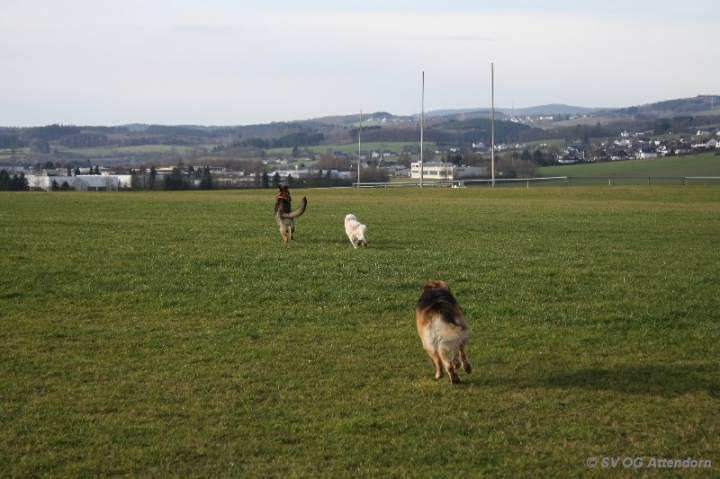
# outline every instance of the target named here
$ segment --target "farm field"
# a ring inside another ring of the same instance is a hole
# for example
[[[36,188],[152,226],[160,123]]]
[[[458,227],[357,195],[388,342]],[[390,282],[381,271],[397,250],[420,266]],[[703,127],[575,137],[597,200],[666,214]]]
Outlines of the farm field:
[[[168,153],[173,151],[182,152],[196,148],[206,148],[210,149],[213,145],[187,146],[189,145],[167,145],[153,144],[147,145],[116,147],[74,148],[64,149],[63,153],[67,156],[86,158],[96,158],[100,159],[108,157],[133,155],[132,154],[144,155],[156,153]]]
[[[612,176],[635,177],[675,177],[698,176],[720,176],[720,157],[712,153],[703,153],[694,155],[620,161],[586,164],[563,165],[537,168],[541,177],[568,176]]]
[[[163,145],[154,144],[148,145],[116,147],[106,146],[108,147],[68,148],[61,150],[64,156],[70,157],[96,159],[101,163],[103,158],[132,155],[148,155],[162,153],[177,152],[181,154],[187,150],[191,150],[199,148],[205,148],[210,150],[216,145],[210,144],[196,146],[180,145]],[[405,146],[419,148],[419,141],[417,142],[369,142],[361,144],[364,151],[379,151],[388,150],[400,154]],[[337,151],[347,155],[356,155],[358,147],[357,143],[349,144],[316,146],[306,148],[319,157],[330,152],[331,154]],[[271,148],[266,151],[268,158],[291,157],[293,148]],[[434,148],[434,143],[426,142],[425,147]],[[7,155],[0,155],[0,159],[6,160]],[[300,157],[299,161],[303,161],[307,164],[313,164],[307,162]]]
[[[0,272],[0,469],[6,477],[180,476],[185,477],[600,477],[623,475],[677,477],[716,477],[720,468],[720,323],[720,190],[716,187],[619,187],[611,188],[432,188],[292,190],[295,204],[307,195],[307,212],[297,220],[297,241],[283,245],[272,215],[275,190],[130,193],[0,193]],[[413,311],[423,283],[433,278],[448,281],[471,324],[469,358],[475,369],[456,386],[433,377],[433,367],[415,331]],[[368,225],[369,249],[354,250],[343,233],[343,216],[351,212]],[[696,460],[692,470],[657,467],[657,460]],[[635,459],[628,472],[621,461]]]
[[[400,155],[405,147],[419,151],[420,145],[419,141],[415,142],[361,142],[361,149],[364,151],[383,151],[388,150],[396,153]],[[331,154],[337,151],[349,156],[355,155],[355,159],[357,158],[358,146],[357,142],[352,144],[312,146],[307,148],[319,156],[329,153]],[[290,156],[292,152],[292,148],[277,148],[267,150],[268,157],[273,157]],[[425,142],[424,146],[429,149],[437,147],[434,142]]]

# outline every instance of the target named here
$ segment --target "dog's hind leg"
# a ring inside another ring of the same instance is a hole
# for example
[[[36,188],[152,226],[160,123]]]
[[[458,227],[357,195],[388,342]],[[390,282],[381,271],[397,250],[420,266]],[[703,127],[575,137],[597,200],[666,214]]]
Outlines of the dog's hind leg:
[[[441,348],[439,352],[442,362],[450,377],[451,382],[454,384],[460,383],[461,382],[455,370],[455,363],[456,359],[450,355],[448,350]]]
[[[466,355],[466,343],[463,343],[459,345],[459,350],[460,358],[462,365],[464,371],[469,374],[472,372],[472,366],[469,361]]]
[[[288,234],[287,236],[287,231],[284,225],[281,225],[279,229],[280,234],[283,239],[283,243],[287,243],[289,239]]]
[[[426,351],[431,358],[435,366],[436,370],[435,379],[440,379],[443,375],[443,368],[440,356],[439,356],[437,351],[432,350],[426,348]]]

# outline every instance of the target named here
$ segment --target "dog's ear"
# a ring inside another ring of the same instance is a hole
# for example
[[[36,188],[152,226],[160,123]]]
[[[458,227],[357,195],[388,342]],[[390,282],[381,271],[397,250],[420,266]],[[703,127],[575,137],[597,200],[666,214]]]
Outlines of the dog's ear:
[[[450,289],[446,282],[440,281],[427,281],[423,287],[423,291],[425,291],[433,289],[441,289],[445,290],[450,291]]]
[[[283,191],[283,186],[281,185],[278,186],[279,193],[282,193]]]

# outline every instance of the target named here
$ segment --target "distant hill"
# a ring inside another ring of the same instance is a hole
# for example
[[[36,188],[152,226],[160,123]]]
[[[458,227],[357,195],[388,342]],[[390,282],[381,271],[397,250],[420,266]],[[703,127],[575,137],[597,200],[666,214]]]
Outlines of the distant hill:
[[[316,118],[308,120],[299,120],[298,123],[318,123],[328,125],[352,125],[359,122],[361,118],[359,113],[355,114],[347,115],[339,115]],[[380,111],[382,112],[364,113],[362,115],[363,122],[402,122],[413,121],[413,117],[409,116],[404,116],[394,115],[388,112]]]
[[[500,120],[518,116],[595,115],[602,117],[604,121],[623,118],[645,119],[664,118],[677,116],[720,115],[720,95],[701,95],[693,98],[677,99],[621,108],[582,107],[563,104],[552,104],[523,108],[511,108],[499,107],[495,109],[496,119]],[[327,126],[340,125],[353,125],[359,122],[361,116],[357,113],[347,115],[338,115],[287,122],[275,122],[264,125],[204,126],[194,125],[173,125],[179,127],[207,131],[221,130],[229,128],[252,131],[281,129],[293,124],[308,127],[323,125]],[[462,121],[481,118],[491,118],[491,107],[484,108],[450,109],[442,109],[425,112],[425,119],[457,120]],[[417,121],[420,117],[420,112],[409,116],[397,115],[384,111],[363,113],[363,122],[383,121],[389,124]],[[132,132],[143,132],[151,128],[149,124],[121,125]]]
[[[613,110],[614,113],[620,116],[629,116],[642,119],[681,116],[712,115],[716,115],[720,114],[720,96],[716,95],[701,95],[691,98],[670,100]]]
[[[546,105],[526,108],[514,109],[504,108],[500,110],[507,115],[512,116],[525,116],[556,115],[560,114],[565,115],[578,115],[589,114],[601,110],[607,111],[607,108],[590,108],[566,105],[564,104],[550,104]]]
[[[480,117],[489,117],[491,114],[491,108],[475,108],[473,109],[444,109],[425,112],[425,118],[435,118],[458,119],[466,119]],[[421,115],[421,113],[417,113],[412,116],[418,119]]]
[[[136,123],[119,126],[98,126],[52,125],[24,128],[0,127],[0,156],[8,157],[10,149],[26,149],[29,162],[56,161],[55,154],[69,156],[84,148],[106,148],[109,155],[118,156],[124,154],[138,159],[137,147],[148,145],[176,146],[194,154],[217,158],[261,158],[267,150],[283,148],[307,148],[322,145],[340,145],[358,142],[360,113],[285,122],[228,126],[166,125]],[[513,144],[553,140],[604,138],[615,136],[624,131],[667,133],[692,133],[701,128],[716,132],[720,126],[720,95],[700,95],[695,97],[613,109],[588,108],[561,104],[551,104],[527,108],[497,108],[493,125],[490,108],[445,109],[426,112],[424,135],[426,141],[446,145],[461,146],[481,142],[489,145],[493,131],[495,142]],[[385,110],[362,114],[362,139],[366,142],[416,142],[419,138],[419,114],[408,116],[395,115]],[[144,161],[155,161],[154,152],[149,148]],[[133,147],[133,151],[119,152],[120,147]],[[168,161],[178,161],[168,156]]]
[[[561,114],[566,115],[579,115],[592,113],[596,111],[610,110],[606,108],[591,108],[572,106],[561,104],[551,104],[547,105],[524,108],[495,108],[496,115],[515,116],[535,116],[548,115],[548,116]],[[486,108],[464,109],[451,109],[435,110],[425,113],[426,118],[467,119],[482,117],[487,117],[491,115],[491,107]],[[419,112],[414,116],[419,117]]]

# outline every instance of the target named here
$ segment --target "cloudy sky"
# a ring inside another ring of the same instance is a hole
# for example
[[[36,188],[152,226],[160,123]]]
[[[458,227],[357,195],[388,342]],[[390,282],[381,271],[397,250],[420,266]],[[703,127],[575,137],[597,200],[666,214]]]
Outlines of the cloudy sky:
[[[138,123],[217,125],[243,125],[380,111],[403,115],[421,112],[423,71],[425,76],[425,110],[490,107],[491,101],[491,68],[494,64],[495,106],[520,108],[556,103],[587,107],[623,107],[704,94],[720,94],[720,63],[717,48],[717,0],[612,0],[590,1],[567,0],[486,2],[479,0],[364,0],[349,2],[338,0],[0,0],[0,126],[36,126],[56,123],[80,125],[117,125]]]

